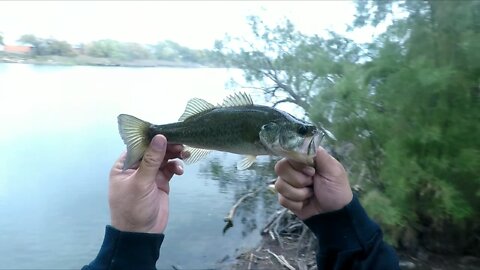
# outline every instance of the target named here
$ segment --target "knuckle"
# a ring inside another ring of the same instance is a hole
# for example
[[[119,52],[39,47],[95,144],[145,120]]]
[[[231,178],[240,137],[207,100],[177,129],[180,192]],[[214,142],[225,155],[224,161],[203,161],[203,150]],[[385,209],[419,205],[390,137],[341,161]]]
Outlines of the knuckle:
[[[301,186],[303,187],[307,187],[311,185],[312,185],[312,178],[310,177],[303,177],[301,180]]]
[[[309,189],[307,188],[303,188],[305,189],[302,189],[298,197],[299,201],[303,201],[307,199],[311,196],[311,193]]]
[[[275,183],[275,189],[280,193],[282,193],[284,189],[284,181],[283,179],[279,177]]]
[[[282,159],[276,163],[274,169],[274,170],[277,174],[278,175],[282,174],[284,170],[286,160],[284,159]]]
[[[162,160],[158,155],[154,155],[156,154],[151,152],[146,152],[143,158],[144,164],[148,167],[155,167],[160,165],[162,161]]]
[[[279,204],[283,206],[284,207],[288,208],[289,203],[287,199],[281,195],[280,196],[279,194],[278,199]]]

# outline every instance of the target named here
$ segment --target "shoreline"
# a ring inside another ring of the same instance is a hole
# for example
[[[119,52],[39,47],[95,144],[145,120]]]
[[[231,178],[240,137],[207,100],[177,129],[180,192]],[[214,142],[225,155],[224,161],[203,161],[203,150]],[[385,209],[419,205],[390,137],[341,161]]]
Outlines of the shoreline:
[[[256,247],[237,255],[234,262],[229,265],[224,265],[221,269],[244,270],[244,269],[253,270],[288,269],[290,265],[292,269],[307,270],[317,270],[315,257],[315,253],[312,249],[313,243],[304,239],[299,239],[299,236],[293,237],[282,238],[282,244],[280,244],[278,239],[273,240],[269,235],[263,235],[260,244]],[[425,250],[419,251],[415,254],[401,250],[396,250],[399,261],[400,269],[433,270],[455,270],[459,269],[468,270],[480,270],[480,257],[465,255],[449,255],[433,253]],[[283,257],[286,261],[285,264],[280,261]]]
[[[315,255],[318,248],[318,242],[312,232],[299,220],[294,215],[288,211],[277,211],[277,214],[273,216],[272,221],[266,224],[261,233],[262,237],[260,243],[254,247],[235,255],[235,261],[221,269],[241,270],[246,269],[251,270],[255,269],[258,270],[281,269],[316,270],[317,268]],[[468,270],[480,270],[480,257],[467,254],[445,254],[437,253],[420,247],[415,251],[394,248],[399,260],[400,269],[435,270],[435,269],[450,270],[455,270],[459,269]]]
[[[182,62],[162,60],[147,59],[143,60],[119,60],[107,58],[98,58],[82,55],[69,57],[63,56],[49,56],[29,57],[25,55],[21,55],[0,53],[0,63],[11,63],[22,64],[43,65],[70,66],[89,66],[112,67],[163,67],[186,68],[213,68],[218,66],[211,64],[203,64],[187,62]]]

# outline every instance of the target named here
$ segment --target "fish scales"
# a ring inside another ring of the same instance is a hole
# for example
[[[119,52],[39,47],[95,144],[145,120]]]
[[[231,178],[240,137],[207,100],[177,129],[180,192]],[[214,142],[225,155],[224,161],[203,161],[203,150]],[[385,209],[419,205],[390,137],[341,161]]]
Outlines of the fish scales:
[[[252,165],[257,155],[272,155],[286,157],[296,161],[312,165],[314,154],[323,135],[328,134],[324,129],[319,130],[315,125],[296,118],[285,112],[271,107],[253,104],[251,97],[243,93],[238,93],[224,99],[223,104],[215,106],[201,99],[194,98],[189,101],[183,114],[178,122],[160,125],[155,125],[130,115],[122,114],[118,116],[119,131],[123,141],[127,146],[127,155],[123,170],[130,168],[141,159],[150,142],[156,134],[161,134],[167,137],[168,143],[183,144],[187,146],[186,150],[192,154],[184,162],[193,163],[203,158],[212,150],[222,151],[245,155],[244,159],[237,163],[237,168],[245,169]]]
[[[274,120],[280,116],[267,106],[244,106],[221,108],[216,108],[199,114],[183,122],[163,125],[152,125],[150,133],[149,139],[158,134],[164,135],[170,143],[175,143],[186,144],[193,147],[202,147],[208,149],[215,149],[235,153],[239,153],[248,149],[248,154],[269,154],[268,150],[260,143],[258,132],[265,123]]]

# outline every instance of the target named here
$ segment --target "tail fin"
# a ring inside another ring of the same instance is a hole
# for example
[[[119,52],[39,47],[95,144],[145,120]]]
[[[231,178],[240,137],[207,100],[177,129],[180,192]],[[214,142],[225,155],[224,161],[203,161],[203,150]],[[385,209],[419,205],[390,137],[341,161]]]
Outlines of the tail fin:
[[[127,154],[123,169],[125,170],[131,167],[131,166],[142,158],[149,144],[148,132],[151,124],[147,122],[130,115],[124,114],[120,114],[118,117],[118,122],[119,132],[122,139],[127,147]]]

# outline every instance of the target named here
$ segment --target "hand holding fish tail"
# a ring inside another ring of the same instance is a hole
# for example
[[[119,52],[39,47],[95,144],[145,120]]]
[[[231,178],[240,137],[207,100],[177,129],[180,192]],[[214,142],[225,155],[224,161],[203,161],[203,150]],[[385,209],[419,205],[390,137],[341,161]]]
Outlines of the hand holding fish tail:
[[[316,152],[314,168],[310,166],[286,159],[282,159],[276,164],[275,169],[278,176],[275,187],[278,192],[278,199],[280,204],[295,213],[300,219],[304,220],[312,216],[341,209],[349,203],[353,197],[346,172],[342,165],[335,159],[326,152],[323,148],[319,147]]]
[[[179,158],[184,146],[175,144],[168,145],[165,137],[161,135],[157,135],[152,140],[145,152],[143,159],[138,163],[134,164],[131,169],[123,170],[124,164],[126,157],[125,153],[117,160],[110,173],[109,190],[109,200],[112,226],[121,231],[157,233],[161,233],[165,230],[168,219],[168,207],[169,181],[173,175],[179,175],[183,174],[183,168],[180,162],[172,159]]]

